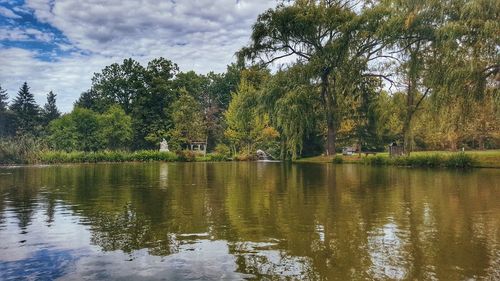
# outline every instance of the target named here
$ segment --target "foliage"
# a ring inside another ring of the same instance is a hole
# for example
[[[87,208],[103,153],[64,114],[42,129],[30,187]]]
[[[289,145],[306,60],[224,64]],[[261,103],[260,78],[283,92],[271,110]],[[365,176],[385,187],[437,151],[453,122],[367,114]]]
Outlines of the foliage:
[[[42,118],[44,125],[48,125],[51,121],[56,119],[60,117],[62,115],[61,114],[56,105],[56,94],[55,94],[51,91],[50,91],[47,96],[47,102],[44,106],[42,112]]]
[[[169,152],[149,151],[145,150],[132,152],[115,150],[113,151],[105,150],[103,151],[90,152],[76,151],[67,152],[63,151],[43,151],[40,155],[39,161],[42,163],[54,164],[55,163],[86,163],[109,162],[125,162],[136,161],[140,162],[159,161],[171,162],[180,160],[174,153]]]
[[[375,165],[393,165],[400,166],[423,167],[447,167],[464,168],[471,167],[475,165],[477,161],[474,157],[468,154],[460,152],[461,153],[443,154],[419,154],[415,155],[405,156],[394,158],[390,158],[386,156],[378,155],[371,157],[367,157],[363,159],[366,164]]]
[[[173,105],[172,119],[175,127],[169,132],[171,141],[172,139],[176,142],[171,142],[173,148],[177,148],[184,147],[188,144],[198,141],[206,141],[206,130],[201,109],[196,100],[191,96],[185,90],[181,90],[180,96],[176,102]]]
[[[132,129],[132,122],[131,117],[125,114],[124,110],[117,106],[113,106],[100,116],[99,124],[100,122],[100,136],[103,140],[103,145],[109,149],[113,150],[124,149],[130,147],[130,143],[132,139],[133,134]]]
[[[39,159],[39,155],[41,151],[45,149],[45,145],[39,140],[29,136],[20,136],[20,137],[0,139],[0,164],[18,164],[37,163]]]
[[[97,151],[105,148],[110,149],[123,149],[129,146],[132,137],[131,118],[119,107],[113,106],[102,115],[88,109],[80,108],[76,108],[69,114],[67,114],[53,121],[49,125],[49,133],[47,138],[51,147],[57,150],[72,151]]]
[[[227,111],[225,113],[225,117],[227,126],[225,134],[233,149],[233,153],[242,152],[245,154],[251,154],[255,151],[257,146],[261,149],[267,150],[275,146],[279,133],[271,126],[269,115],[261,112],[257,105],[258,103],[258,89],[255,88],[256,80],[260,83],[267,78],[267,73],[259,70],[253,70],[245,73],[236,92],[232,94],[232,99]]]
[[[338,164],[342,164],[343,162],[343,158],[341,157],[342,156],[336,155],[333,160],[333,163]]]
[[[11,111],[15,114],[16,126],[17,130],[17,134],[22,135],[29,134],[36,135],[37,131],[37,127],[39,123],[39,107],[36,103],[33,94],[31,93],[27,83],[25,81],[17,95],[10,106]]]
[[[1,87],[1,84],[0,87],[0,112],[3,112],[7,110],[8,108],[8,95],[6,90]]]

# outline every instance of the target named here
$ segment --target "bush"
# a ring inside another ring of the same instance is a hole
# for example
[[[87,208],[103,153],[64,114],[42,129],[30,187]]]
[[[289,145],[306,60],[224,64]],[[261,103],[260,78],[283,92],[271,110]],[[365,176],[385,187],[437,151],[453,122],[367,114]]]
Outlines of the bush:
[[[177,151],[176,154],[178,158],[179,161],[187,162],[191,162],[196,161],[197,152],[196,154],[194,151],[188,150],[179,150],[181,151]]]
[[[452,154],[444,161],[444,165],[447,167],[458,167],[462,168],[471,167],[475,164],[475,159],[471,156],[462,152],[460,153]]]
[[[196,157],[196,161],[201,162],[215,162],[228,161],[228,157],[227,157],[224,155],[217,153],[209,153],[204,156],[200,156]]]
[[[343,163],[343,159],[342,156],[338,156],[338,155],[333,159],[333,163],[337,164],[341,164]]]
[[[108,162],[114,162],[137,161],[141,162],[158,161],[164,161],[169,162],[178,160],[178,157],[174,153],[168,152],[164,152],[145,150],[133,152],[121,151],[108,151],[86,152],[77,151],[75,152],[53,151],[45,151],[40,154],[40,161],[43,163],[85,163]]]
[[[215,153],[225,157],[228,158],[232,157],[231,156],[231,151],[230,149],[227,145],[223,144],[217,144],[215,148]]]
[[[400,166],[423,167],[471,167],[476,163],[473,157],[464,153],[456,153],[446,156],[438,154],[426,155],[417,155],[405,156],[394,158],[389,158],[382,156],[368,157],[364,159],[364,164],[379,165],[393,165]]]
[[[240,161],[252,161],[257,159],[256,155],[251,154],[246,152],[242,152],[234,157],[235,160]]]
[[[39,157],[40,152],[45,148],[45,144],[40,141],[28,136],[9,139],[0,139],[0,164],[19,164],[36,163]]]
[[[386,157],[379,155],[378,155],[371,157],[367,157],[363,158],[363,162],[364,164],[373,165],[383,165],[390,164],[390,159]]]

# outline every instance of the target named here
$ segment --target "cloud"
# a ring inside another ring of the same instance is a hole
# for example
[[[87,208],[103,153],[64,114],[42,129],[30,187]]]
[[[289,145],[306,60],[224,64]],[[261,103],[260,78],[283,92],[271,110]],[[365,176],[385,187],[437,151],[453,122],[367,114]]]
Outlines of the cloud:
[[[9,41],[33,41],[46,42],[50,42],[54,40],[54,36],[52,33],[45,31],[41,31],[33,28],[29,28],[5,27],[0,30],[0,40]]]
[[[72,102],[77,99],[80,93],[89,87],[92,74],[101,70],[105,65],[131,57],[144,64],[153,58],[161,56],[170,59],[178,64],[183,71],[193,70],[203,73],[211,71],[221,72],[225,70],[226,65],[234,61],[234,53],[249,41],[252,25],[260,13],[276,4],[275,0],[232,0],[166,1],[146,0],[142,1],[122,0],[110,0],[106,1],[94,0],[83,1],[65,0],[26,0],[24,4],[11,9],[25,12],[29,11],[38,25],[12,26],[0,32],[0,40],[18,41],[22,44],[0,46],[0,59],[5,66],[0,71],[0,84],[5,84],[9,92],[16,91],[22,82],[26,80],[32,85],[32,89],[42,93],[53,90],[60,95],[58,103],[66,111],[71,109]],[[53,43],[52,55],[47,55],[47,50],[40,50],[21,43],[30,40],[35,40]],[[43,37],[35,31],[42,31]],[[15,59],[6,56],[16,55]],[[23,67],[15,66],[16,62]]]
[[[7,8],[0,6],[0,15],[5,16],[3,17],[14,19],[18,19],[22,18],[22,17],[18,15],[11,10]]]
[[[87,56],[77,55],[70,57],[62,58],[55,62],[45,61],[38,59],[38,52],[17,48],[2,48],[0,51],[0,75],[3,88],[8,89],[11,98],[15,95],[24,81],[27,81],[31,89],[35,96],[37,102],[41,105],[45,103],[47,93],[52,90],[58,95],[58,105],[60,109],[66,112],[72,110],[72,105],[82,91],[90,87],[91,79],[94,71],[101,69],[105,66],[115,62],[114,58],[109,58],[98,56]]]

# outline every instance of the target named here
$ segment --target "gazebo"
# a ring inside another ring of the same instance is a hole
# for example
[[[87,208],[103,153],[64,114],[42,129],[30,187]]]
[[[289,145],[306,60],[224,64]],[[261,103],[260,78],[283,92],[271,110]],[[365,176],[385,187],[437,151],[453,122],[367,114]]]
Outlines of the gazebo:
[[[206,141],[195,141],[188,143],[188,149],[192,151],[199,151],[203,153],[203,155],[206,155],[207,143]]]

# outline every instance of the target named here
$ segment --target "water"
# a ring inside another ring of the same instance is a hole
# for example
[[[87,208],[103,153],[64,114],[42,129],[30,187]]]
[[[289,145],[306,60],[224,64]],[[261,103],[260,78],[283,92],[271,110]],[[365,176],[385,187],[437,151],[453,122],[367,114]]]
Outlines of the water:
[[[351,165],[260,163],[151,163],[76,165],[0,168],[0,280],[238,280],[242,279],[355,280],[407,279],[412,280],[466,280],[471,279],[500,280],[500,170],[481,169],[469,171],[457,170],[424,170]]]

